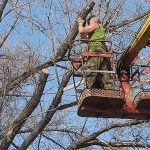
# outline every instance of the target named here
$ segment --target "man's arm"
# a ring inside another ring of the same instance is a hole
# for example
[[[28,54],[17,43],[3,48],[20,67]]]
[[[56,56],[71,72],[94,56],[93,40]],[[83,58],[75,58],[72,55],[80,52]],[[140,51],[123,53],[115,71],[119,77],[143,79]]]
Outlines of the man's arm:
[[[84,28],[82,24],[79,24],[79,25],[78,29],[80,34],[83,33],[90,33],[96,30],[99,26],[96,22],[95,24],[93,24],[85,27]]]

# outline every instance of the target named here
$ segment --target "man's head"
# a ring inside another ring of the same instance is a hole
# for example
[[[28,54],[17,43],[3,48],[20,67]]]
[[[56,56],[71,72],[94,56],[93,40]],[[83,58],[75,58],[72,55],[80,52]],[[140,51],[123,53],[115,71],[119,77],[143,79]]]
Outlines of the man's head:
[[[91,15],[88,19],[87,21],[88,25],[92,22],[97,23],[99,23],[99,20],[97,16],[95,15]]]

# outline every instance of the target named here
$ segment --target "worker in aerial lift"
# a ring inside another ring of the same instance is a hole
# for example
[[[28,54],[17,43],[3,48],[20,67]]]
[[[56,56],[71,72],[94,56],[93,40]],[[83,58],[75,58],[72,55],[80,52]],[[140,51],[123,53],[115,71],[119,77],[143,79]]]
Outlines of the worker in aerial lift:
[[[79,24],[78,29],[80,34],[88,34],[89,39],[92,40],[98,39],[101,40],[105,40],[105,32],[103,27],[99,22],[99,20],[97,16],[93,15],[89,17],[87,21],[88,25],[88,26],[83,27],[85,26],[83,24],[86,22],[80,18],[77,19],[77,23]],[[90,89],[93,88],[110,89],[114,89],[114,86],[111,77],[112,76],[108,73],[101,73],[91,72],[87,72],[86,75],[86,88]],[[108,62],[110,63],[107,58],[97,57],[89,57],[87,61],[87,69],[92,70],[108,70]],[[107,47],[106,46],[104,42],[99,42],[93,41],[95,42],[89,42],[88,44],[88,48],[89,52],[106,52]]]

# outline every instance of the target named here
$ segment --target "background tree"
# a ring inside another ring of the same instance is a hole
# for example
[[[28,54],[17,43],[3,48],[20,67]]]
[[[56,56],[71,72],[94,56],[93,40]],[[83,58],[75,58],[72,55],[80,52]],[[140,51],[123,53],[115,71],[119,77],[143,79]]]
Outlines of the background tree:
[[[1,38],[0,43],[0,97],[0,145],[1,149],[17,149],[21,150],[26,149],[83,149],[99,149],[100,146],[103,149],[118,149],[135,147],[148,149],[150,147],[149,130],[149,123],[146,121],[111,119],[79,118],[76,113],[77,109],[75,93],[74,89],[64,90],[66,86],[72,83],[72,72],[67,52],[71,49],[70,45],[73,40],[78,37],[76,18],[80,16],[85,20],[89,14],[97,14],[105,28],[107,38],[113,42],[113,49],[118,52],[122,52],[129,44],[135,35],[139,27],[143,21],[150,13],[148,6],[149,2],[137,0],[100,0],[90,1],[70,0],[72,1],[64,0],[55,1],[51,0],[25,0],[21,1],[15,0],[11,1],[3,0],[0,5],[0,34]],[[149,49],[144,49],[143,52]]]

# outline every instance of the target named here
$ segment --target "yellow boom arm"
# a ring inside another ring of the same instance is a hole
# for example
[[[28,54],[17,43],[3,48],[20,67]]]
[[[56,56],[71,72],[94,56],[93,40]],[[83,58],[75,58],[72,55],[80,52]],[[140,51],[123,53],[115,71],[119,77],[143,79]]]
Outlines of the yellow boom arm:
[[[129,67],[132,63],[138,54],[141,50],[143,48],[144,48],[149,41],[150,39],[150,16],[148,16],[145,21],[144,23],[139,30],[139,31],[134,39],[130,45],[122,55],[119,60],[117,65],[117,69],[119,70],[123,70],[129,68]]]

